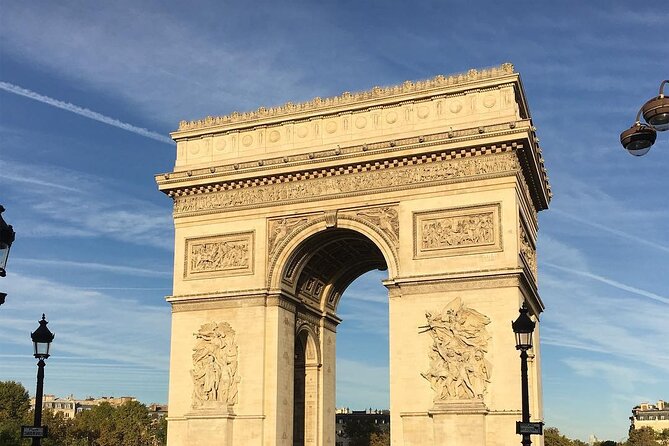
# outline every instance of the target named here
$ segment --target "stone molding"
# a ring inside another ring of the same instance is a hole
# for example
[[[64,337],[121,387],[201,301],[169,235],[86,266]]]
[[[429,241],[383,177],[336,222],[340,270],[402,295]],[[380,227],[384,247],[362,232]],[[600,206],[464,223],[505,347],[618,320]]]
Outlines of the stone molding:
[[[171,305],[173,313],[189,311],[209,310],[258,306],[278,306],[294,313],[296,312],[296,304],[287,297],[281,293],[269,292],[266,290],[240,290],[235,292],[218,292],[204,293],[189,295],[170,296],[166,298]]]
[[[452,208],[417,212],[413,214],[413,245],[414,259],[497,252],[503,251],[501,209],[501,203],[492,203],[482,205]]]
[[[477,272],[469,272],[467,276],[458,276],[452,277],[416,276],[409,278],[405,277],[392,279],[385,282],[385,286],[389,289],[391,298],[393,297],[400,298],[404,295],[427,294],[431,293],[461,291],[498,288],[519,287],[522,279],[521,278],[522,273],[516,269],[511,272],[497,272],[497,274],[490,274],[490,271],[482,271],[478,272],[481,275],[473,275]]]
[[[317,337],[320,337],[320,318],[304,312],[298,312],[296,315],[296,321],[295,323],[296,333],[298,333],[301,327],[305,326],[309,328]]]
[[[229,115],[216,117],[209,116],[203,119],[191,121],[180,121],[178,131],[210,128],[230,124],[252,122],[274,117],[283,117],[307,111],[326,111],[334,107],[349,106],[362,103],[381,98],[387,98],[409,93],[424,92],[439,88],[466,84],[476,81],[489,79],[515,73],[513,65],[508,62],[499,66],[481,70],[471,69],[464,73],[451,75],[447,77],[442,75],[423,81],[406,81],[401,84],[389,87],[375,87],[370,90],[354,93],[346,92],[339,96],[327,98],[315,98],[307,102],[295,104],[290,102],[278,107],[261,107],[256,111],[243,113],[235,112]]]
[[[333,167],[307,172],[248,181],[232,182],[221,185],[219,191],[185,191],[174,195],[174,211],[175,217],[261,207],[285,205],[304,201],[365,195],[370,193],[400,190],[501,176],[518,173],[519,164],[512,147],[504,144],[499,147],[484,148],[479,152],[469,152],[465,157],[455,159],[449,152],[410,158],[395,159],[343,167]],[[386,170],[393,170],[392,175]]]
[[[253,274],[254,258],[254,245],[255,231],[231,233],[202,237],[188,238],[185,241],[184,272],[184,280],[228,276],[233,275]]]
[[[221,177],[244,174],[268,175],[267,170],[297,166],[304,167],[311,164],[319,164],[325,161],[354,162],[356,157],[374,155],[391,155],[408,151],[414,152],[418,149],[423,151],[446,144],[475,142],[483,136],[505,137],[507,141],[527,140],[528,134],[532,129],[530,120],[521,121],[481,126],[475,128],[459,129],[417,136],[409,136],[404,138],[345,146],[339,145],[334,149],[330,148],[303,153],[265,158],[258,160],[238,162],[182,171],[180,170],[156,175],[155,178],[161,189],[172,196],[174,191],[183,188],[182,183],[193,180],[209,184],[202,189],[215,190],[215,184],[222,182]],[[456,157],[461,157],[474,148],[469,146],[464,148],[460,147],[451,149]],[[543,157],[540,161],[543,167]]]

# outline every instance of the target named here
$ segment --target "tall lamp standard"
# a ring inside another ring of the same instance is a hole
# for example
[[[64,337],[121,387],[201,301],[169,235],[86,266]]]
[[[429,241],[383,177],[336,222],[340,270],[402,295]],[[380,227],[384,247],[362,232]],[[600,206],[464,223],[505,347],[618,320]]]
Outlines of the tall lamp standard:
[[[657,131],[664,131],[669,130],[669,98],[665,97],[664,92],[664,88],[665,84],[669,83],[669,79],[661,82],[658,96],[647,101],[641,108],[637,114],[635,123],[628,129],[622,132],[620,136],[620,141],[624,148],[631,154],[635,156],[641,156],[645,155],[656,141]],[[640,122],[642,114],[645,121],[645,123]]]
[[[40,325],[35,332],[31,333],[31,337],[34,345],[34,354],[35,358],[39,359],[38,364],[37,382],[34,421],[34,427],[41,427],[43,391],[44,371],[45,364],[44,360],[50,356],[49,353],[50,345],[55,336],[47,327],[48,322],[45,320],[45,316],[43,313],[42,318],[39,322]],[[32,437],[32,446],[40,446],[41,437]]]
[[[9,225],[3,220],[2,214],[6,209],[0,204],[0,277],[6,277],[6,270],[5,270],[11,246],[15,238],[15,233],[11,225]],[[0,292],[0,306],[5,302],[6,293]]]
[[[527,351],[532,348],[533,332],[535,327],[535,323],[528,315],[528,309],[524,302],[522,309],[519,309],[520,316],[512,323],[512,328],[515,334],[516,340],[516,349],[520,350],[521,366],[521,387],[522,409],[522,424],[529,424],[530,420],[529,405],[528,373],[527,358],[528,358]],[[522,446],[530,446],[531,442],[530,433],[522,432]],[[519,428],[517,428],[517,433],[521,433]]]

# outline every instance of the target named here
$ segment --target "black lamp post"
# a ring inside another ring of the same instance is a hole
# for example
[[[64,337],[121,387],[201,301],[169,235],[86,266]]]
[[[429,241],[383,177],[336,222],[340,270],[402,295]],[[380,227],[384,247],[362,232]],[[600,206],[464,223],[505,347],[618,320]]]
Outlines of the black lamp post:
[[[659,95],[647,101],[641,108],[637,114],[635,123],[629,129],[622,132],[620,136],[621,145],[631,154],[637,156],[645,155],[650,149],[655,142],[657,135],[656,131],[664,131],[669,130],[669,98],[664,96],[664,86],[669,80],[665,80],[660,84]],[[646,123],[640,121],[642,115]]]
[[[48,322],[45,320],[45,316],[43,313],[42,318],[39,322],[40,325],[36,331],[30,334],[34,345],[34,354],[35,358],[39,359],[38,363],[37,384],[35,405],[34,424],[36,428],[41,426],[43,391],[44,370],[45,364],[44,360],[50,356],[49,353],[50,345],[55,336],[47,327]],[[41,441],[40,437],[32,437],[32,446],[39,446]]]
[[[10,248],[15,238],[15,233],[11,225],[9,225],[3,220],[2,214],[6,209],[0,204],[0,277],[6,277],[6,270],[5,270]],[[5,302],[6,293],[0,292],[0,306]]]
[[[522,423],[530,423],[529,403],[528,374],[527,357],[528,359],[527,350],[532,349],[533,332],[535,327],[535,323],[528,315],[528,309],[524,303],[523,307],[519,309],[520,314],[518,318],[511,324],[516,338],[516,349],[520,350],[521,366],[521,386],[522,408]],[[531,446],[530,433],[522,433],[522,446]],[[520,433],[519,428],[516,432]]]

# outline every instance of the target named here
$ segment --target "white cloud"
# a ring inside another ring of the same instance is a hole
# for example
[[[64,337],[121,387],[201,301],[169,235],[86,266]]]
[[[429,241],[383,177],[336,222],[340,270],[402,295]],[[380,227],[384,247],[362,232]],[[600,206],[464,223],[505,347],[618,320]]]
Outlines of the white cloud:
[[[632,391],[637,383],[642,383],[648,385],[654,384],[657,381],[643,373],[643,368],[622,365],[613,361],[606,361],[569,357],[562,360],[576,373],[581,376],[589,378],[602,378],[606,380],[610,386],[621,392],[628,392]]]
[[[98,291],[81,289],[56,281],[13,273],[10,280],[6,281],[6,291],[11,298],[3,306],[2,322],[0,326],[0,335],[7,346],[23,346],[29,338],[25,335],[37,327],[36,321],[43,312],[49,321],[49,328],[57,335],[52,347],[55,356],[71,356],[90,361],[105,361],[166,371],[169,354],[169,326],[170,312],[168,304],[161,300],[151,303],[142,298],[142,292],[128,292],[125,298],[113,297]]]
[[[199,118],[208,114],[230,112],[232,107],[252,108],[261,105],[256,102],[259,90],[266,93],[261,96],[284,102],[287,97],[303,97],[299,68],[288,66],[277,57],[280,44],[277,40],[255,44],[248,38],[243,46],[237,45],[237,37],[226,24],[228,13],[204,33],[201,26],[189,26],[193,21],[186,20],[171,8],[154,9],[147,3],[110,2],[99,4],[73,4],[45,2],[40,4],[38,14],[33,4],[8,3],[3,6],[3,21],[0,30],[4,51],[80,83],[83,89],[92,89],[121,98],[135,107],[148,118],[156,118],[169,125],[175,125],[178,120]],[[235,5],[225,5],[226,11]]]
[[[60,269],[71,269],[79,271],[84,270],[90,270],[106,272],[110,273],[128,275],[146,277],[159,277],[172,278],[172,271],[163,271],[144,268],[110,264],[104,264],[93,262],[81,262],[61,260],[32,259],[27,258],[14,259],[12,262],[29,266],[49,266]],[[131,288],[87,288],[90,289],[133,289]],[[133,288],[136,289],[149,289],[147,288]]]
[[[73,170],[49,165],[42,165],[0,160],[0,184],[22,203],[22,207],[15,209],[13,224],[16,228],[22,228],[22,236],[45,237],[107,237],[119,241],[171,250],[173,245],[171,218],[169,207],[160,207],[150,202],[118,193],[114,190],[116,185],[107,180]],[[64,192],[54,194],[52,189],[57,189]]]

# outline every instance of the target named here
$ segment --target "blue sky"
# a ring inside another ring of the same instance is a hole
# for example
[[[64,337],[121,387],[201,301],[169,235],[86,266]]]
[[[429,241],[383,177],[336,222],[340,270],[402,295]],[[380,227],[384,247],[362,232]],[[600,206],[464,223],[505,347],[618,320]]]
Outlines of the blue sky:
[[[620,439],[626,435],[631,407],[640,402],[669,398],[669,345],[667,331],[669,276],[669,134],[661,134],[648,155],[634,159],[619,146],[619,133],[631,125],[639,106],[656,94],[661,80],[669,77],[669,47],[664,41],[669,14],[665,1],[619,2],[348,1],[330,2],[20,2],[0,0],[0,200],[18,235],[0,288],[9,295],[0,312],[0,379],[20,380],[33,392],[36,371],[29,336],[44,311],[56,336],[46,372],[45,392],[63,395],[135,395],[145,402],[166,402],[170,311],[163,298],[170,293],[172,261],[171,203],[155,186],[153,174],[172,170],[175,146],[165,138],[181,121],[303,100],[512,62],[521,74],[544,154],[554,195],[551,209],[540,214],[539,262],[540,292],[547,307],[542,319],[545,421],[574,438]],[[338,405],[387,407],[387,309],[381,273],[369,273],[351,286],[339,309],[343,318],[338,337]]]

